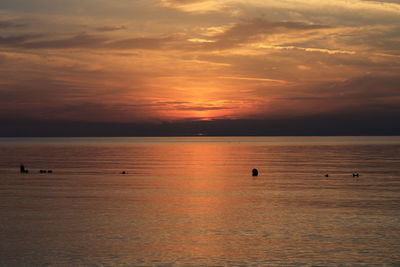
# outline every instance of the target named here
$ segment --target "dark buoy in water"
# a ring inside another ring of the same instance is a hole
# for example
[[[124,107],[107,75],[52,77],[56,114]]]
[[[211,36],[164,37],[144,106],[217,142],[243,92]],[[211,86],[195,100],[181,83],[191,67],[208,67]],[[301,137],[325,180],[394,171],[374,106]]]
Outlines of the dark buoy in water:
[[[258,171],[255,167],[252,171],[252,176],[258,176]]]
[[[355,177],[359,177],[359,173],[353,173],[352,176]]]
[[[325,177],[329,177],[329,174],[325,174]]]

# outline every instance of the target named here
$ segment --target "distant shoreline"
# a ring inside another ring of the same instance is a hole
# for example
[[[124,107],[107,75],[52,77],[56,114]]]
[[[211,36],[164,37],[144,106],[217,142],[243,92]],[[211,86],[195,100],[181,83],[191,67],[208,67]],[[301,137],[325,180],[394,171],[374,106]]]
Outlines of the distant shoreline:
[[[0,137],[0,145],[15,144],[82,144],[144,144],[148,143],[171,144],[187,143],[200,144],[204,143],[215,144],[250,144],[248,143],[274,145],[285,144],[296,144],[300,145],[317,144],[368,144],[400,144],[400,136],[175,136],[159,137],[153,136],[139,137],[136,136],[132,137]]]
[[[10,138],[69,138],[179,138],[188,137],[196,138],[219,137],[223,138],[236,137],[263,137],[280,138],[289,137],[287,138],[296,137],[318,137],[316,138],[323,137],[400,137],[400,134],[376,135],[366,135],[368,134],[362,135],[209,135],[203,134],[205,135],[113,135],[115,136],[109,135],[79,135],[74,136],[74,135],[70,136],[64,135],[56,135],[48,136],[44,135],[40,136],[29,135],[23,136],[0,136],[1,139]]]

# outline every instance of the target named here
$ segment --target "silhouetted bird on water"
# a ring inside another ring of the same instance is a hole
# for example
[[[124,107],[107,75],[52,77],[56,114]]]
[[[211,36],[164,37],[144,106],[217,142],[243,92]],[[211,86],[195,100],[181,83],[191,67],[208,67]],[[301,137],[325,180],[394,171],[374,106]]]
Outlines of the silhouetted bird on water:
[[[353,173],[352,176],[355,177],[359,177],[359,173]]]
[[[29,172],[27,169],[26,170],[24,165],[20,165],[20,173],[28,173]]]
[[[254,168],[252,171],[252,176],[258,176],[258,170]]]
[[[325,177],[329,177],[329,174],[325,174]]]

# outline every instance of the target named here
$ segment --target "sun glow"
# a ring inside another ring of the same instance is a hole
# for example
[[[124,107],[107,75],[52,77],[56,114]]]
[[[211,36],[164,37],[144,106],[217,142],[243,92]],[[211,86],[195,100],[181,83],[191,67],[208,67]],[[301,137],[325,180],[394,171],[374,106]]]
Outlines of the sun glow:
[[[0,118],[63,121],[143,122],[181,120],[203,120],[297,116],[303,114],[335,114],[352,110],[372,111],[371,103],[376,101],[376,109],[389,113],[398,93],[399,19],[400,5],[391,1],[334,0],[330,1],[304,0],[273,1],[269,0],[170,0],[138,1],[120,0],[111,5],[92,0],[86,0],[84,7],[76,13],[72,3],[46,0],[47,4],[39,14],[27,4],[0,3],[0,107]],[[107,9],[107,18],[103,15]]]

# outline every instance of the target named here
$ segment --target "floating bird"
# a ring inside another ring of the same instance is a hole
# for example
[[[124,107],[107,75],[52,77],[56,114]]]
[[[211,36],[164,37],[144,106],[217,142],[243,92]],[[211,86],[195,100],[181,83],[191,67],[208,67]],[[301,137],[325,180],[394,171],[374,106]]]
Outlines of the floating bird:
[[[258,176],[258,171],[255,167],[252,171],[252,176]]]
[[[25,169],[25,166],[21,164],[20,167],[20,173],[28,173],[29,172],[28,169]]]
[[[352,176],[355,177],[359,177],[359,173],[353,173]]]
[[[329,174],[325,174],[325,177],[329,177]]]

